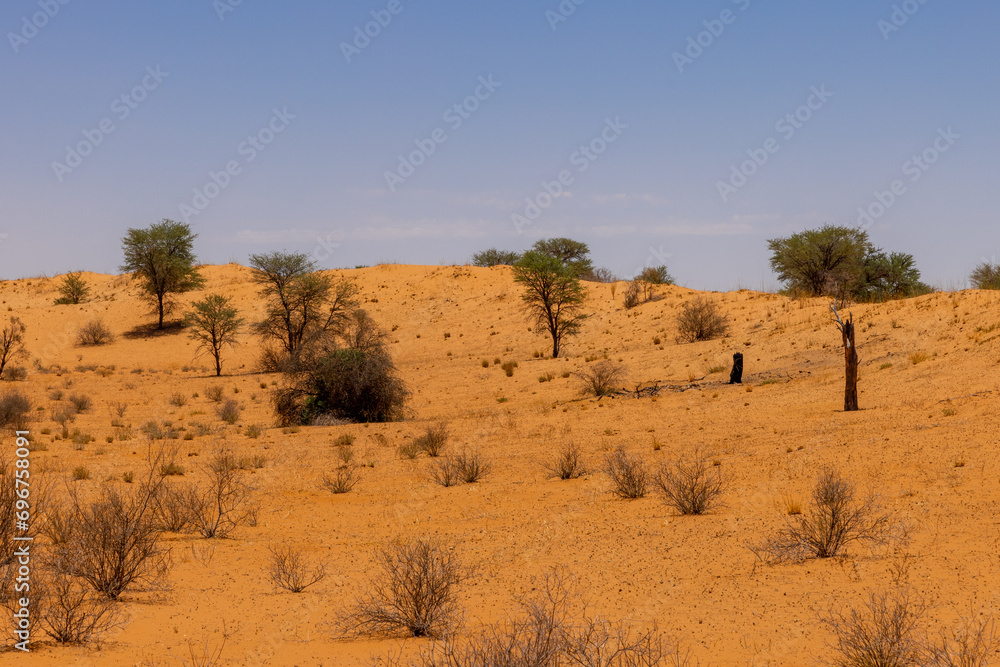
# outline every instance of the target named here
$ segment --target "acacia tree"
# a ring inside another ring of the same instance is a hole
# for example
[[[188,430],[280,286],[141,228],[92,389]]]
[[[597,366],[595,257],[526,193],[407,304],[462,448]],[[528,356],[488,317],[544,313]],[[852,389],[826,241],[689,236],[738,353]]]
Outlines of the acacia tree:
[[[563,337],[577,335],[586,316],[582,311],[586,293],[573,266],[553,256],[530,249],[513,268],[515,281],[525,287],[522,299],[525,309],[539,331],[548,331],[553,343],[553,358],[558,358]]]
[[[987,290],[1000,290],[1000,264],[996,264],[988,262],[983,262],[975,267],[970,276],[970,281],[974,289]]]
[[[337,282],[317,272],[317,264],[306,253],[280,252],[250,255],[252,278],[260,287],[260,295],[268,302],[265,319],[255,325],[256,330],[263,338],[278,340],[288,357],[294,357],[304,345],[328,332],[342,328],[349,312],[356,304],[357,287],[353,282],[345,279]]]
[[[204,282],[195,265],[196,258],[193,251],[193,242],[197,235],[191,233],[189,225],[164,219],[146,229],[129,229],[123,240],[124,262],[120,267],[121,272],[133,274],[141,280],[141,289],[153,304],[158,317],[157,329],[164,329],[164,315],[171,310],[174,304],[172,295],[200,288]]]
[[[237,343],[237,337],[244,323],[244,319],[238,316],[238,311],[232,304],[231,299],[218,294],[210,294],[203,300],[192,304],[193,310],[186,313],[185,318],[186,324],[192,328],[190,337],[198,342],[198,348],[211,354],[215,361],[216,375],[221,376],[221,359],[223,346],[234,347]]]
[[[91,290],[86,281],[82,279],[81,272],[76,272],[67,274],[59,288],[60,297],[54,301],[54,305],[75,305],[87,301]]]
[[[553,258],[565,265],[571,275],[576,278],[581,278],[594,271],[593,263],[589,257],[589,247],[585,243],[566,238],[539,239],[532,247],[533,251]]]
[[[9,324],[0,331],[0,377],[2,377],[7,364],[25,355],[24,342],[24,336],[27,328],[19,318],[11,316]]]

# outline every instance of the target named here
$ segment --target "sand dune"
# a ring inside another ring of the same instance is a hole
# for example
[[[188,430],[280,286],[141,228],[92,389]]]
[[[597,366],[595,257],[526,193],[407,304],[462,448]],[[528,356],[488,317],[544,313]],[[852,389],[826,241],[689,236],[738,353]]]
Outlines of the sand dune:
[[[258,526],[241,528],[231,540],[207,541],[188,534],[167,536],[174,558],[169,590],[129,593],[122,604],[130,620],[99,649],[43,646],[17,662],[26,665],[177,664],[192,642],[217,646],[227,631],[224,665],[366,665],[373,654],[399,649],[415,655],[420,641],[338,640],[332,621],[374,573],[372,548],[396,537],[434,536],[446,540],[479,574],[460,589],[468,628],[503,618],[550,567],[565,564],[594,613],[642,626],[656,625],[684,641],[703,665],[802,665],[824,654],[831,636],[816,616],[902,579],[934,603],[930,619],[947,628],[961,615],[996,614],[1000,493],[997,434],[1000,417],[1000,293],[938,293],[912,300],[854,307],[861,357],[861,413],[843,413],[843,349],[826,300],[798,300],[747,291],[707,294],[732,317],[732,335],[719,341],[676,345],[675,316],[697,292],[677,287],[658,288],[661,298],[626,312],[622,305],[623,285],[590,284],[584,333],[564,344],[565,358],[547,359],[549,339],[529,330],[509,268],[383,266],[335,273],[357,280],[364,308],[390,333],[392,354],[413,394],[405,423],[267,430],[258,440],[244,436],[246,425],[274,423],[267,397],[277,377],[254,374],[257,341],[249,336],[225,358],[226,376],[217,380],[184,332],[147,336],[135,330],[153,320],[129,277],[83,274],[93,287],[93,301],[79,306],[53,306],[58,278],[0,282],[0,303],[28,326],[28,351],[43,367],[62,366],[64,372],[31,372],[18,384],[41,409],[31,429],[48,450],[32,454],[33,467],[88,492],[127,471],[142,471],[146,445],[142,437],[113,442],[111,404],[128,403],[123,421],[137,429],[150,420],[209,424],[221,434],[176,440],[187,481],[201,479],[200,466],[222,439],[242,455],[263,454],[269,463],[252,474],[262,502]],[[912,541],[894,552],[851,547],[848,558],[761,567],[747,545],[782,525],[784,498],[805,500],[824,466],[835,466],[863,487],[877,489],[888,507],[911,524]],[[605,454],[621,444],[655,464],[702,445],[720,463],[728,483],[723,508],[705,517],[678,517],[656,495],[634,501],[616,500],[599,468]],[[477,446],[494,464],[483,483],[443,489],[428,478],[428,459],[401,460],[395,448],[438,420],[448,420],[454,447]],[[330,577],[301,596],[275,591],[264,572],[269,544],[291,543],[327,562]],[[582,398],[576,373],[588,367],[587,358],[606,356],[627,367],[628,387],[655,383],[690,387],[644,398]],[[95,438],[80,451],[55,435],[50,394],[56,389],[91,395],[94,406],[71,425]],[[337,463],[333,439],[352,433],[357,460],[372,463],[353,492],[337,497],[318,487],[321,476]],[[208,290],[234,297],[247,319],[258,318],[263,308],[243,266],[204,267]],[[569,441],[580,446],[593,473],[575,481],[548,480],[540,463]],[[112,345],[83,349],[72,344],[78,326],[99,315],[118,337]],[[205,391],[218,383],[245,408],[235,427],[221,423]],[[746,354],[745,385],[726,385],[733,352]],[[68,473],[81,464],[93,473],[88,481],[71,482]],[[493,359],[519,363],[508,378]],[[187,397],[183,407],[170,403],[174,393]]]

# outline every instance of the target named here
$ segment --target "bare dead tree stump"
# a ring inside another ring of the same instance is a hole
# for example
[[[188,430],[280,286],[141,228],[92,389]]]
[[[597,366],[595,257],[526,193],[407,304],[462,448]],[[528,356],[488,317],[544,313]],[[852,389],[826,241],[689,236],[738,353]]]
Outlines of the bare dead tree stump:
[[[744,365],[744,358],[742,353],[735,353],[733,356],[733,366],[731,372],[729,384],[741,384],[742,380]]]
[[[836,318],[837,325],[842,334],[843,344],[845,352],[846,376],[845,399],[845,412],[858,411],[859,407],[858,399],[859,359],[855,339],[855,326],[853,320],[853,314],[849,313],[847,321],[842,320],[836,308],[836,304],[831,304],[831,308]]]

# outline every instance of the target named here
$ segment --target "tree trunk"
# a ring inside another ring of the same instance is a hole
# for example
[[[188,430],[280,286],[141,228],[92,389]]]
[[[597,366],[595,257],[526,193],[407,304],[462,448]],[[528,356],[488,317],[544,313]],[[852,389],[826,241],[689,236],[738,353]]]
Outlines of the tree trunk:
[[[553,351],[552,358],[558,358],[559,350],[559,339],[556,333],[552,333],[553,343]]]
[[[216,373],[217,377],[221,376],[221,349],[216,349],[214,353],[216,368]]]
[[[730,380],[729,384],[741,384],[742,380],[744,365],[744,358],[742,353],[735,353],[733,356],[733,366],[731,372]]]
[[[164,326],[164,296],[162,293],[157,295],[158,301],[158,329],[162,330]]]
[[[858,369],[859,361],[855,340],[855,327],[852,316],[843,325],[842,332],[845,351],[846,371],[845,406],[845,412],[855,411],[859,410],[857,385],[859,373]]]

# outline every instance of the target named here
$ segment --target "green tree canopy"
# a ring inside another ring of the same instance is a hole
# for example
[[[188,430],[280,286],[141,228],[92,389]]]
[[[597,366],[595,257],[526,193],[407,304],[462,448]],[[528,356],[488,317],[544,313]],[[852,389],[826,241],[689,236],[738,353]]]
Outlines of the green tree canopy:
[[[511,266],[517,263],[521,256],[519,253],[512,251],[499,250],[495,248],[491,248],[474,254],[472,260],[473,265],[479,267],[491,267],[501,265],[506,265]]]
[[[217,376],[221,376],[222,364],[222,349],[226,346],[234,347],[237,342],[236,338],[244,322],[233,305],[231,299],[218,294],[209,294],[205,299],[192,303],[193,310],[186,313],[185,320],[191,329],[190,337],[198,342],[198,348],[212,355],[215,362]]]
[[[573,266],[552,255],[533,250],[527,251],[514,268],[515,281],[525,287],[522,300],[529,317],[540,331],[548,331],[553,341],[553,358],[558,357],[562,341],[565,337],[578,334],[586,316],[582,311],[586,293]]]
[[[192,234],[189,225],[164,219],[146,229],[129,229],[122,242],[124,261],[120,268],[121,272],[134,274],[141,282],[141,287],[145,295],[153,304],[158,317],[158,328],[163,329],[164,317],[174,306],[172,295],[193,290],[202,286],[204,282],[195,265],[196,258],[193,249],[193,242],[197,235]]]
[[[970,276],[970,282],[975,289],[986,290],[1000,290],[1000,264],[996,264],[988,262],[983,262],[974,269]]]
[[[253,271],[252,278],[260,287],[260,293],[267,303],[265,319],[255,325],[257,332],[265,338],[278,340],[289,357],[294,356],[307,343],[331,330],[335,331],[344,325],[348,311],[355,307],[356,286],[349,280],[333,281],[329,276],[318,273],[316,262],[305,253],[279,252],[250,255],[250,265]]]
[[[539,239],[532,247],[533,251],[556,259],[566,265],[574,277],[581,278],[590,273],[594,270],[593,263],[589,256],[589,247],[585,243],[566,238]]]
[[[932,291],[920,281],[920,273],[911,254],[901,253],[886,253],[872,244],[866,231],[858,228],[826,225],[818,229],[808,230],[786,237],[768,240],[768,245],[772,255],[770,261],[771,267],[785,285],[786,292],[818,296],[829,296],[862,300],[879,300],[914,296]]]

